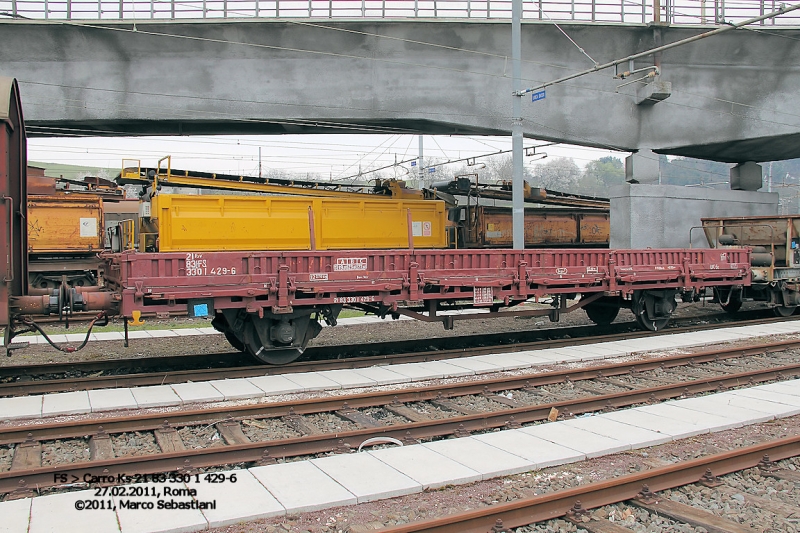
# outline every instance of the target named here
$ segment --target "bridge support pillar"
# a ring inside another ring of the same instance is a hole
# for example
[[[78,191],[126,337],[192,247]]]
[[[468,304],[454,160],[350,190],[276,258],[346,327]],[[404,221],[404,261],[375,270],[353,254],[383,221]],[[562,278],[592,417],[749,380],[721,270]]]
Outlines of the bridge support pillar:
[[[626,158],[625,163],[625,180],[630,183],[649,184],[656,184],[660,182],[659,155],[649,149],[641,148]]]
[[[691,228],[701,226],[701,217],[728,217],[765,215],[774,216],[778,210],[778,194],[736,190],[712,189],[666,185],[625,184],[612,188],[609,195],[611,202],[610,217],[611,227],[610,248],[636,249],[641,248],[704,248],[708,246],[702,231]]]
[[[763,186],[763,168],[755,162],[749,161],[750,162],[740,163],[730,169],[730,189],[735,190],[756,191]]]

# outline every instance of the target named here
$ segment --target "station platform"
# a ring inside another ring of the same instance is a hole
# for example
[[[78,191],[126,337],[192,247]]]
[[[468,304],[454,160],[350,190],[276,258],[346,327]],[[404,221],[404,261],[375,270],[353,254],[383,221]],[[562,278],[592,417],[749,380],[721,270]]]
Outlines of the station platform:
[[[579,461],[800,414],[800,380],[789,381],[590,416],[420,444],[333,456],[216,473],[229,481],[216,484],[202,479],[188,483],[168,483],[128,486],[155,492],[155,496],[98,498],[94,489],[0,502],[0,532],[15,533],[83,532],[160,533],[190,532],[261,518],[294,514],[400,496],[451,485],[457,485]],[[158,509],[157,502],[172,501],[192,505],[196,508],[178,510]],[[112,509],[79,511],[75,508],[97,500],[108,502]],[[155,509],[130,509],[131,502],[154,503]],[[194,489],[197,494],[189,495],[180,489]],[[183,495],[164,496],[167,490]]]
[[[167,407],[236,400],[261,400],[270,396],[326,390],[348,389],[389,385],[513,370],[530,369],[538,366],[612,358],[659,350],[673,350],[776,335],[800,333],[800,320],[775,324],[744,326],[708,331],[684,333],[637,339],[581,345],[573,347],[515,352],[418,363],[384,364],[358,369],[346,369],[188,383],[130,388],[102,389],[6,398],[0,398],[0,422],[14,420],[146,408]]]

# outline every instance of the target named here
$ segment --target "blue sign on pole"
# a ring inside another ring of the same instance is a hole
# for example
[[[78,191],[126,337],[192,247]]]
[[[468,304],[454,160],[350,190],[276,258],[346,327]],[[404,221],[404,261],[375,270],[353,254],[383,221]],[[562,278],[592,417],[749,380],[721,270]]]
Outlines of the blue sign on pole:
[[[429,173],[434,173],[436,171],[435,167],[432,167],[428,169]]]
[[[536,102],[536,101],[545,99],[546,93],[545,89],[540,91],[532,93],[532,102]]]
[[[417,162],[416,161],[412,161],[411,164],[412,168],[413,167],[417,165]]]

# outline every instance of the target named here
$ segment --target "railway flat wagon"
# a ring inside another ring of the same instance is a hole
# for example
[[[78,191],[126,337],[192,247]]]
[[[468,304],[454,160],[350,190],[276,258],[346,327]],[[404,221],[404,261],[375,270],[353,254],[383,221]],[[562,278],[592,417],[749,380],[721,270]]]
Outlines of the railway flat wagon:
[[[454,320],[500,316],[543,315],[557,321],[561,313],[583,308],[596,323],[609,323],[622,307],[630,307],[644,329],[663,329],[676,306],[676,295],[689,300],[707,287],[749,284],[750,260],[748,249],[706,250],[441,250],[395,249],[381,250],[144,253],[130,252],[106,255],[107,287],[120,297],[118,312],[125,317],[137,317],[143,312],[174,313],[214,317],[212,324],[226,335],[230,343],[266,363],[285,363],[298,358],[309,341],[319,333],[321,319],[333,326],[343,305],[360,308],[383,317],[403,314],[425,321],[437,321],[452,329]],[[501,312],[533,298],[551,298],[551,309]],[[464,308],[485,309],[490,312],[453,315],[444,312]],[[581,295],[573,306],[567,302]]]

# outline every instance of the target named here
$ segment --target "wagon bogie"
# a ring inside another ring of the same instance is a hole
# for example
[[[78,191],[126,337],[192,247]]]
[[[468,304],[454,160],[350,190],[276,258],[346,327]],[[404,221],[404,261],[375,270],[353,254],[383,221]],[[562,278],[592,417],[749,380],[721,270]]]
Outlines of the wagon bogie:
[[[599,299],[584,306],[584,310],[591,321],[598,325],[604,326],[612,323],[617,317],[625,302],[621,297],[612,297],[604,296]]]
[[[327,306],[301,308],[288,313],[277,314],[270,312],[253,313],[241,308],[231,308],[220,310],[211,322],[218,331],[222,332],[233,347],[250,355],[260,363],[275,364],[286,364],[300,358],[309,342],[318,335],[322,328],[319,322],[320,318],[333,326],[342,306]]]

